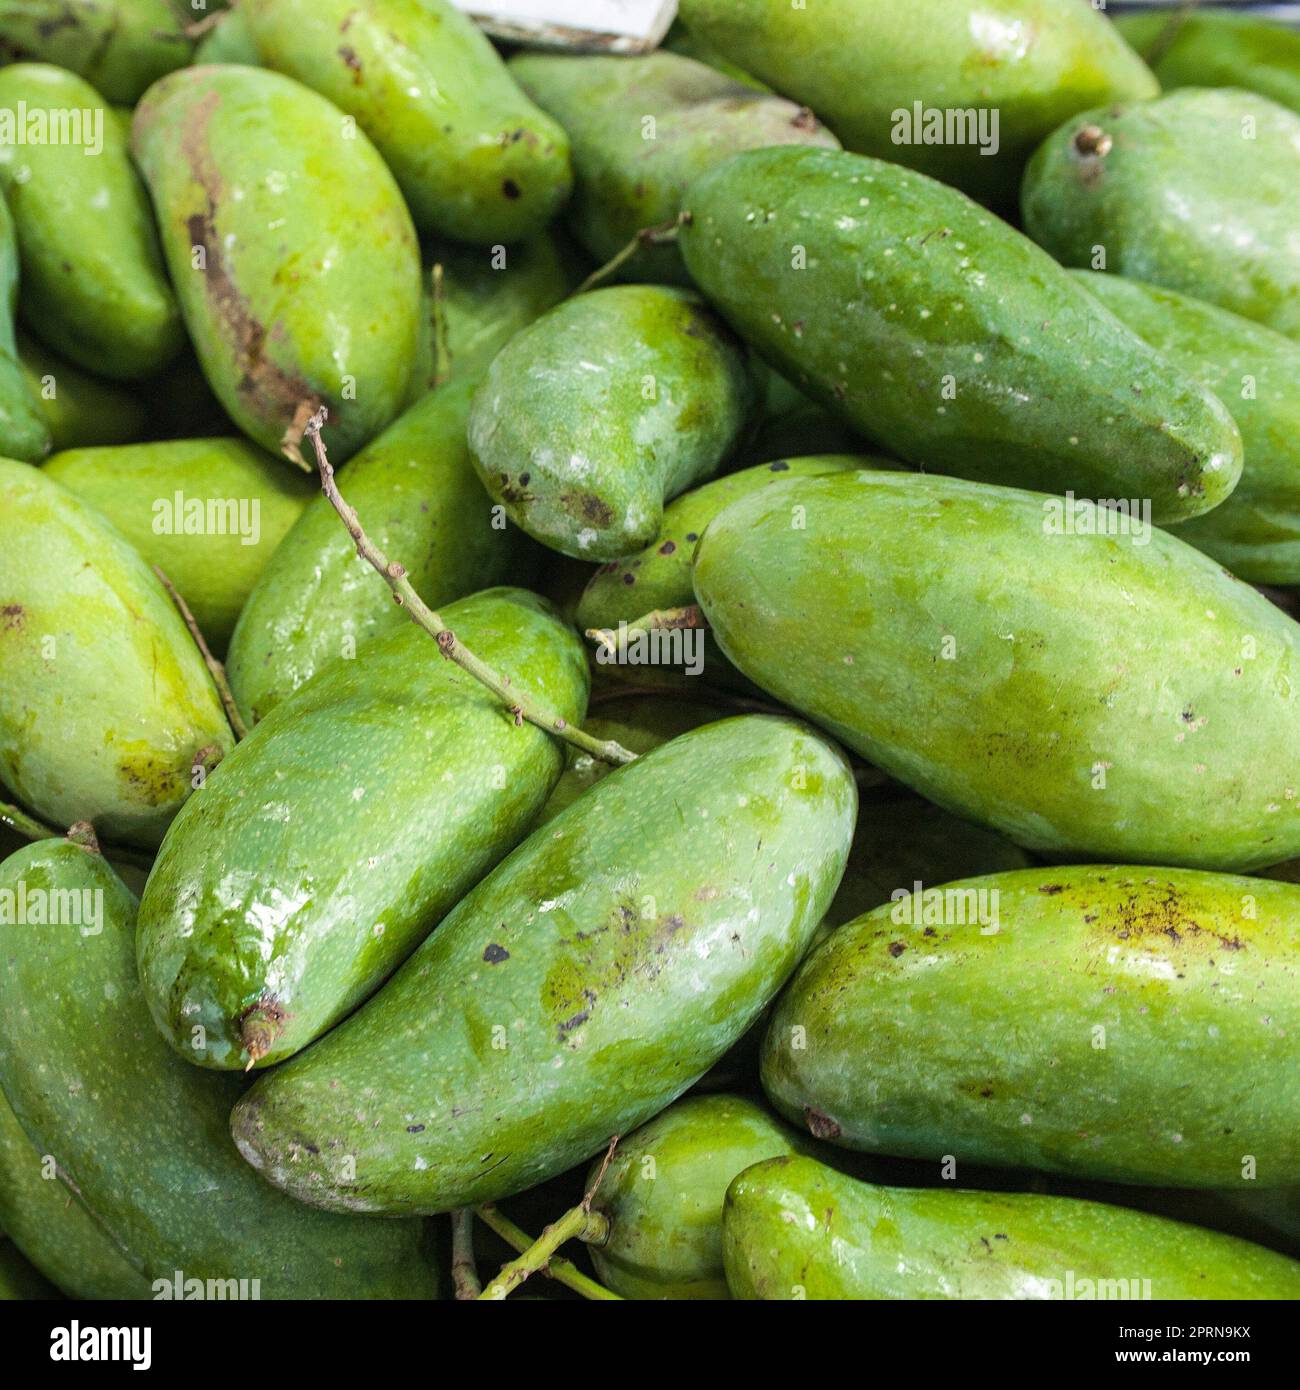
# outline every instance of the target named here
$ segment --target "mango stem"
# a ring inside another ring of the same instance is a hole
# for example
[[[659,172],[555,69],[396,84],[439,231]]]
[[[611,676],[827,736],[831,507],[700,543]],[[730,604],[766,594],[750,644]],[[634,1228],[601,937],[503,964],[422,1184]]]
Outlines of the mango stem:
[[[223,664],[214,657],[188,605],[162,569],[155,564],[153,571],[163,585],[183,620],[202,657],[215,685],[228,721],[237,740],[242,740],[248,732],[236,705]]]
[[[28,840],[34,840],[63,838],[63,833],[43,823],[12,804],[0,802],[0,822]]]
[[[665,223],[639,229],[628,243],[617,252],[611,259],[591,273],[578,287],[571,297],[575,297],[599,286],[614,275],[625,264],[636,256],[644,247],[670,244],[676,241],[679,227],[688,219],[688,214],[683,212]]]
[[[483,1291],[477,1271],[473,1247],[473,1209],[467,1207],[454,1210],[451,1214],[452,1246],[451,1268],[455,1300],[466,1301],[477,1299]]]
[[[434,367],[433,386],[442,386],[451,375],[451,355],[448,338],[445,302],[444,268],[441,263],[435,263],[430,271],[431,294],[431,324],[433,337]]]
[[[659,629],[706,629],[708,625],[702,610],[696,605],[686,605],[662,610],[652,610],[633,620],[621,624],[618,630],[597,628],[587,629],[585,635],[614,655],[624,648],[631,634]]]

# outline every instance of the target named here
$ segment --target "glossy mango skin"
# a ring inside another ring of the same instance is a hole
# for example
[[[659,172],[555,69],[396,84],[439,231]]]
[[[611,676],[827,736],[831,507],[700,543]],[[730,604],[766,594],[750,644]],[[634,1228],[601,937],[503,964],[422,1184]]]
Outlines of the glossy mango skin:
[[[1106,270],[1201,298],[1294,337],[1300,337],[1300,115],[1256,94],[1232,89],[1182,88],[1150,102],[1095,109],[1072,118],[1046,139],[1027,167],[1020,195],[1025,231],[1063,264]],[[1083,127],[1094,127],[1112,142],[1103,152],[1081,154],[1076,142]],[[1097,262],[1097,247],[1104,248],[1105,266]]]
[[[496,516],[467,458],[465,423],[475,382],[451,382],[409,408],[339,473],[339,486],[377,546],[406,566],[415,589],[433,607],[505,580],[526,577],[530,559],[524,539]],[[228,672],[236,700],[247,722],[261,720],[330,662],[361,652],[370,641],[408,625],[410,620],[394,603],[390,591],[368,563],[363,561],[329,501],[322,494],[311,501],[280,544],[249,594],[230,644]]]
[[[630,242],[640,229],[668,224],[678,214],[686,188],[697,175],[742,149],[781,144],[804,144],[838,148],[838,142],[807,108],[774,95],[758,93],[695,60],[663,50],[635,57],[523,53],[510,60],[509,71],[529,95],[564,127],[572,143],[576,187],[566,215],[574,234],[602,265]],[[691,283],[675,246],[644,247],[628,267],[626,277],[642,282]]]
[[[605,562],[644,547],[658,533],[664,501],[714,474],[736,446],[756,396],[741,346],[697,296],[680,289],[635,285],[598,289],[565,301],[516,335],[494,359],[471,407],[468,428],[470,454],[484,486],[521,528],[546,545],[574,558]]]
[[[1300,581],[1300,342],[1210,303],[1115,275],[1075,270],[1078,280],[1138,335],[1225,402],[1239,428],[1243,443],[1243,472],[1237,487],[1222,506],[1174,527],[1175,535],[1209,554],[1241,578],[1256,583],[1290,585]]]
[[[208,381],[232,419],[253,440],[275,453],[303,403],[328,406],[330,461],[340,463],[390,422],[405,403],[418,336],[419,262],[414,229],[395,181],[370,141],[330,102],[279,73],[232,65],[184,68],[155,84],[136,108],[131,145],[154,204],[164,254],[187,327]]]
[[[1267,599],[1167,532],[1097,535],[1052,532],[1056,499],[935,476],[859,472],[778,483],[731,505],[713,520],[697,548],[692,582],[722,652],[751,680],[830,731],[878,767],[960,817],[993,827],[1026,848],[1060,856],[1247,870],[1300,853],[1300,628]],[[1085,507],[1082,525],[1105,514]]]
[[[182,31],[195,17],[169,0],[0,0],[0,59],[6,62],[30,60],[53,64],[82,76],[111,102],[131,105],[157,79],[189,62],[194,43]]]
[[[28,122],[39,111],[51,123],[77,112],[82,143],[0,144],[0,181],[15,222],[22,265],[19,303],[25,324],[50,348],[96,374],[129,381],[160,371],[180,349],[184,336],[179,310],[164,271],[149,200],[131,160],[127,136],[98,91],[72,73],[45,64],[20,64],[0,69],[0,113],[17,122],[26,106]]]
[[[723,1225],[724,1266],[733,1297],[751,1300],[1088,1299],[1293,1299],[1300,1295],[1300,1264],[1256,1245],[1189,1225],[1098,1203],[1031,1194],[889,1187],[858,1181],[808,1157],[775,1157],[742,1172],[728,1188]]]
[[[717,1094],[684,1098],[621,1141],[593,1199],[592,1208],[608,1217],[611,1230],[605,1245],[588,1247],[599,1281],[628,1299],[729,1299],[722,1258],[722,1207],[729,1183],[739,1173],[764,1159],[807,1152],[812,1143],[759,1105],[740,1096]],[[593,1184],[601,1160],[597,1160],[587,1180]]]
[[[682,0],[678,14],[689,32],[784,95],[811,106],[850,150],[909,165],[986,201],[1012,197],[1025,160],[1045,136],[1073,112],[1110,100],[1151,98],[1159,91],[1154,77],[1101,14],[1071,0],[909,0],[904,4],[864,4],[859,0],[820,0],[814,12],[792,7],[787,0]],[[975,143],[894,143],[897,110],[911,111],[918,100],[927,108],[993,109],[999,113],[998,152],[986,156]]]
[[[1025,870],[960,881],[946,897],[909,895],[842,926],[810,956],[774,1010],[763,1048],[763,1087],[778,1111],[840,1145],[906,1157],[940,1159],[1159,1186],[1232,1187],[1254,1159],[1256,1187],[1295,1186],[1300,1173],[1295,1117],[1300,1094],[1291,1041],[1300,1019],[1300,890],[1292,885],[1194,870],[1098,866]]]
[[[189,1278],[260,1278],[262,1298],[420,1298],[434,1296],[437,1280],[420,1256],[421,1224],[343,1220],[286,1201],[249,1171],[228,1139],[228,1112],[245,1085],[241,1079],[204,1073],[175,1057],[153,1028],[136,976],[133,934],[137,903],[103,861],[65,841],[47,841],[19,852],[0,866],[0,881],[6,889],[99,894],[101,931],[85,935],[79,926],[0,925],[3,957],[0,967],[0,1082],[24,1129],[41,1153],[53,1155],[61,1175],[146,1280],[171,1279],[178,1268]]]
[[[562,129],[523,95],[485,34],[446,0],[372,0],[360,7],[352,0],[245,0],[240,9],[264,63],[314,88],[351,115],[376,144],[398,180],[419,230],[484,244],[515,241],[538,233],[566,201],[571,188],[568,139]]]
[[[0,780],[38,816],[59,827],[88,819],[104,839],[154,847],[190,790],[197,765],[209,771],[234,744],[209,673],[172,602],[142,558],[105,519],[39,470],[0,458],[0,513],[5,519],[5,544],[0,550]]]
[[[0,456],[35,463],[47,455],[51,446],[50,433],[22,367],[17,348],[14,321],[19,272],[19,260],[16,234],[7,203],[0,196]]]
[[[851,835],[857,792],[843,756],[801,724],[764,716],[743,716],[696,729],[622,767],[537,831],[459,904],[377,997],[308,1052],[265,1074],[232,1114],[232,1130],[243,1155],[268,1180],[306,1202],[345,1211],[435,1212],[520,1192],[601,1151],[612,1134],[629,1132],[676,1100],[742,1034],[793,969],[835,889]]]
[[[104,515],[150,564],[161,567],[186,601],[212,650],[224,651],[245,600],[279,544],[316,491],[311,478],[296,473],[241,438],[214,438],[165,441],[104,448],[73,449],[53,455],[44,466],[45,472]]]
[[[145,403],[127,388],[92,375],[53,354],[34,339],[20,331],[16,335],[19,366],[29,394],[47,429],[53,451],[122,444],[140,439],[147,431]]]
[[[925,469],[1043,491],[1151,498],[1156,522],[1177,520],[1210,509],[1228,496],[1241,470],[1240,437],[1223,403],[1147,347],[1032,243],[959,192],[902,167],[843,152],[786,147],[745,153],[700,176],[684,203],[693,220],[679,234],[685,261],[696,283],[738,332],[792,383],[898,457]]]
[[[142,986],[159,1027],[180,1054],[201,1066],[243,1069],[263,1032],[261,1065],[271,1065],[304,1047],[371,994],[476,881],[523,838],[563,769],[559,741],[531,724],[518,727],[495,696],[441,654],[430,636],[409,622],[350,661],[338,662],[257,726],[211,779],[165,840],[143,895],[138,940]],[[445,608],[444,619],[477,657],[521,681],[573,724],[584,715],[588,680],[583,646],[540,599],[521,590],[488,590]]]

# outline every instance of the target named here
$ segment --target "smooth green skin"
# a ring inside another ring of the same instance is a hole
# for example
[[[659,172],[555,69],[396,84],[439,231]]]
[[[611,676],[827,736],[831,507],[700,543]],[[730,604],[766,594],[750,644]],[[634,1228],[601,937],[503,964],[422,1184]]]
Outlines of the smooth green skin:
[[[36,463],[47,455],[51,446],[50,434],[18,355],[14,323],[19,275],[19,259],[16,230],[5,199],[0,195],[0,456]]]
[[[654,539],[662,523],[664,502],[715,473],[738,443],[755,400],[755,386],[738,343],[697,296],[680,289],[635,285],[598,289],[565,301],[511,339],[493,361],[471,408],[467,432],[471,456],[483,484],[520,528],[547,546],[575,558],[605,562],[641,549]]]
[[[1156,527],[1137,535],[1052,534],[1048,510],[1056,499],[935,476],[859,472],[778,483],[733,504],[712,521],[696,549],[694,589],[722,651],[751,681],[821,725],[881,769],[957,815],[999,830],[1026,848],[1056,855],[1246,870],[1300,854],[1300,628],[1271,602],[1196,550]]]
[[[1225,503],[1210,512],[1176,526],[1175,534],[1215,558],[1240,578],[1256,583],[1291,585],[1300,583],[1300,350],[1300,342],[1212,304],[1115,275],[1088,271],[1073,271],[1081,283],[1138,335],[1226,403],[1243,437],[1244,463],[1240,482]]]
[[[232,1130],[243,1155],[269,1181],[310,1204],[346,1211],[439,1212],[520,1192],[592,1156],[666,1107],[700,1077],[747,1028],[795,967],[838,882],[852,833],[857,788],[841,754],[800,723],[748,715],[695,729],[617,770],[527,840],[459,904],[378,996],[311,1050],[264,1075],[232,1114]]]
[[[104,839],[154,847],[191,789],[196,764],[210,770],[234,742],[209,673],[178,612],[145,561],[100,514],[42,472],[25,465],[0,458],[0,513],[5,519],[5,543],[0,552],[0,780],[35,814],[58,828],[89,820]]]
[[[11,1301],[55,1300],[61,1297],[57,1289],[44,1278],[25,1258],[13,1242],[0,1238],[0,1300]]]
[[[165,441],[104,448],[75,449],[54,455],[44,466],[45,472],[99,511],[132,543],[149,565],[162,568],[187,603],[211,648],[223,652],[244,604],[279,543],[317,492],[310,478],[283,468],[283,464],[240,438],[217,438]],[[203,517],[189,518],[195,530],[185,533],[185,507],[175,507],[175,493],[204,507]],[[209,532],[206,511],[209,502],[233,504],[215,520],[218,528]]]
[[[416,590],[433,608],[503,580],[523,578],[530,559],[523,537],[502,526],[469,463],[464,427],[475,381],[449,383],[408,409],[339,473],[339,486],[377,546],[404,565]],[[237,702],[247,722],[261,720],[332,661],[358,654],[372,641],[410,623],[372,567],[361,558],[328,499],[314,497],[275,551],[248,597],[229,646],[228,673]]]
[[[45,1176],[45,1158],[29,1139],[7,1101],[0,1092],[0,1228],[44,1274],[67,1295],[84,1299],[144,1299],[151,1296],[150,1286],[56,1175]]]
[[[1253,1244],[1193,1226],[1098,1203],[1030,1194],[888,1187],[859,1181],[805,1156],[767,1159],[740,1174],[728,1189],[722,1225],[726,1277],[735,1298],[750,1300],[904,1300],[941,1299],[1030,1300],[1090,1296],[1162,1299],[1293,1299],[1300,1295],[1300,1264]]]
[[[243,9],[232,9],[221,15],[217,22],[198,42],[193,57],[194,64],[236,64],[246,66],[258,66],[261,62],[260,55]]]
[[[495,695],[443,656],[427,634],[409,622],[349,662],[338,662],[256,726],[180,816],[163,844],[143,895],[138,940],[142,986],[160,1029],[181,1055],[203,1066],[243,1069],[259,1018],[270,1015],[272,1044],[257,1065],[270,1066],[306,1046],[373,992],[470,888],[524,837],[559,776],[565,759],[559,741],[531,723],[519,729]],[[514,675],[571,724],[582,721],[589,682],[582,644],[541,599],[522,590],[498,589],[450,604],[442,616],[467,648],[498,671]]]
[[[709,1300],[730,1298],[723,1271],[722,1212],[726,1189],[736,1175],[764,1159],[806,1152],[809,1142],[756,1103],[738,1096],[718,1094],[684,1098],[621,1141],[591,1204],[610,1221],[610,1237],[603,1246],[590,1246],[589,1252],[600,1282],[627,1299]],[[597,1160],[587,1180],[590,1189],[602,1160]]]
[[[664,50],[637,57],[585,56],[527,53],[512,58],[508,68],[524,90],[565,128],[572,143],[576,187],[566,216],[574,234],[600,264],[610,259],[644,228],[666,225],[678,215],[687,186],[701,173],[742,149],[782,144],[816,145],[838,149],[838,142],[807,108],[774,95],[761,94],[699,62]],[[688,285],[690,281],[675,245],[643,248],[627,268],[628,279]]]
[[[1092,498],[1121,496],[1151,499],[1156,522],[1177,520],[1210,509],[1229,495],[1241,471],[1241,439],[1223,403],[1144,344],[1030,241],[958,192],[910,170],[844,152],[786,147],[744,153],[701,176],[685,201],[693,219],[679,234],[686,265],[702,291],[751,345],[797,386],[899,457],[935,472]]]
[[[96,377],[54,355],[34,339],[20,332],[16,335],[19,366],[30,397],[44,421],[54,451],[121,444],[139,439],[148,429],[148,414],[142,399],[125,388]]]
[[[193,44],[182,30],[198,16],[182,11],[170,0],[0,0],[0,62],[31,60],[53,64],[84,77],[110,102],[132,105],[152,82],[190,61]]]
[[[1233,89],[1182,88],[1153,101],[1091,110],[1069,120],[1043,143],[1027,167],[1021,193],[1022,220],[1027,233],[1064,265],[1098,268],[1195,296],[1294,337],[1300,337],[1300,115],[1256,94]],[[1080,155],[1075,139],[1085,126],[1098,127],[1113,143],[1105,155]],[[1098,265],[1098,248],[1104,249],[1104,267]]]
[[[1258,1188],[1296,1185],[1300,1173],[1295,1117],[1300,1091],[1290,1040],[1300,1022],[1300,888],[1258,879],[1174,869],[1086,866],[1031,869],[961,881],[955,888],[996,893],[997,931],[989,930],[956,900],[889,903],[836,930],[809,958],[774,1010],[762,1053],[763,1088],[779,1112],[844,1147],[924,1159],[955,1155],[959,1161],[1158,1186],[1229,1187],[1241,1180],[1246,1154],[1254,1158]]]
[[[781,93],[812,108],[849,149],[910,166],[985,200],[1012,199],[1023,164],[1040,141],[1073,112],[1110,100],[1151,98],[1159,92],[1156,80],[1103,16],[1076,0],[913,0],[892,4],[864,3],[860,0],[818,0],[815,9],[794,8],[787,0],[681,0],[679,16],[690,33]],[[894,143],[895,110],[911,111],[918,100],[926,108],[995,109],[999,116],[997,155],[983,155],[978,144]]]
[[[1152,69],[1164,90],[1182,87],[1231,87],[1253,91],[1300,112],[1300,34],[1292,27],[1224,9],[1208,8],[1175,14],[1121,15],[1114,21],[1127,42],[1144,57],[1159,40],[1160,50]],[[1168,43],[1164,36],[1172,22],[1176,36]]]
[[[687,30],[679,18],[675,17],[663,41],[663,49],[708,65],[732,80],[754,91],[772,94],[772,88],[721,55],[696,35]]]
[[[326,442],[336,466],[391,422],[405,403],[419,333],[419,258],[414,229],[396,183],[371,142],[329,101],[279,73],[233,65],[184,68],[154,85],[135,110],[132,149],[152,196],[165,255],[186,325],[207,379],[231,418],[253,440],[275,453],[303,403],[325,404],[330,414]],[[202,252],[203,267],[194,268],[196,249]]]
[[[30,112],[95,112],[102,125],[102,149],[71,143],[0,144],[0,183],[15,221],[22,267],[19,302],[24,322],[47,346],[83,368],[114,379],[135,380],[161,370],[179,350],[185,338],[179,311],[164,270],[148,198],[130,158],[128,138],[96,89],[67,70],[43,64],[20,64],[0,69],[0,107],[17,123],[23,103]]]
[[[76,926],[0,926],[0,1083],[32,1143],[57,1161],[59,1173],[147,1280],[171,1279],[178,1268],[189,1278],[260,1278],[262,1298],[429,1298],[436,1292],[436,1278],[421,1256],[422,1224],[349,1220],[311,1211],[273,1191],[244,1165],[228,1137],[228,1113],[245,1084],[239,1077],[210,1075],[177,1059],[159,1036],[148,1015],[137,980],[133,936],[136,902],[104,862],[65,841],[33,845],[0,865],[0,885],[13,892],[20,881],[31,891],[101,892],[102,931],[87,936]]]
[[[469,17],[442,0],[272,0],[242,0],[241,13],[264,63],[304,82],[356,117],[358,125],[372,138],[396,176],[419,230],[480,244],[521,240],[539,233],[567,200],[572,186],[568,140],[563,129],[523,94],[488,39]]]

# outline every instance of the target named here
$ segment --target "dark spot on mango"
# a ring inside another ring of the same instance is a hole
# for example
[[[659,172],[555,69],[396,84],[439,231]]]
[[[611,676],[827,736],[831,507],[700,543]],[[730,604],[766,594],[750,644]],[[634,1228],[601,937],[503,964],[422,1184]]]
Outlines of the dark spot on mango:
[[[895,958],[900,956],[906,951],[906,944],[900,941],[894,941],[889,944],[888,949],[890,955]]]
[[[676,550],[676,546],[675,542],[668,540],[663,543],[659,548],[658,553],[662,555],[670,555],[674,554]]]
[[[505,197],[510,200],[517,200],[521,195],[521,190],[513,180],[507,179],[502,182],[502,191]]]
[[[500,963],[510,958],[509,952],[499,944],[491,943],[485,950],[483,954],[483,961],[492,964]]]
[[[803,1111],[805,1122],[809,1132],[817,1139],[834,1139],[840,1137],[842,1132],[840,1125],[823,1112],[811,1106],[805,1105]]]
[[[0,626],[7,630],[15,630],[20,629],[25,625],[26,615],[24,607],[20,604],[15,603],[4,606],[0,611]]]
[[[424,1124],[415,1124],[407,1126],[407,1133],[416,1134],[424,1132],[425,1128]]]
[[[776,472],[788,471],[789,467],[788,461],[780,460],[772,462],[769,466],[769,471]]]
[[[1064,891],[1064,884],[1053,883],[1051,884],[1044,884],[1039,886],[1039,891],[1044,894],[1049,895],[1055,895]]]

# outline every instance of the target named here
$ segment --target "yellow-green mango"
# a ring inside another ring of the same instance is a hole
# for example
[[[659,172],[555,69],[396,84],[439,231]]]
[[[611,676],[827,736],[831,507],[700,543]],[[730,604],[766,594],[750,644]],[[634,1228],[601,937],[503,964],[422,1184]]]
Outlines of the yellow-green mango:
[[[199,41],[194,51],[193,60],[195,64],[237,64],[247,66],[259,66],[261,59],[243,9],[231,8],[218,16],[215,23]]]
[[[18,247],[13,221],[4,198],[0,195],[0,456],[36,463],[47,455],[51,446],[50,431],[32,390],[31,383],[23,369],[16,342],[14,319],[19,273]]]
[[[117,384],[96,377],[51,353],[33,338],[19,331],[16,335],[18,360],[29,394],[46,425],[54,451],[120,444],[137,440],[147,434],[146,407],[140,396]],[[15,455],[2,448],[0,454]]]

